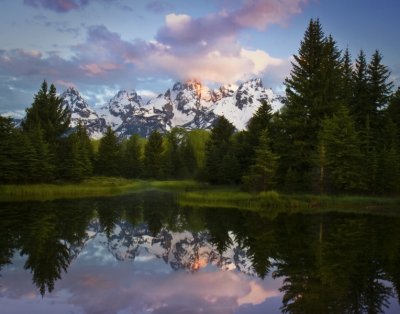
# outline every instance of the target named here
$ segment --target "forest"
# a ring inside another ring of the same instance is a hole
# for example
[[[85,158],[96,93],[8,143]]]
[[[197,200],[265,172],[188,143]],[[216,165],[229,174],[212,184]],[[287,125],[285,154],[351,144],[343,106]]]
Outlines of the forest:
[[[274,113],[269,103],[265,101],[249,122],[245,131],[237,132],[232,124],[221,115],[210,130],[187,130],[176,128],[164,134],[155,131],[146,139],[134,135],[126,139],[118,138],[110,127],[99,141],[91,141],[83,125],[70,129],[71,112],[68,107],[64,107],[54,85],[43,82],[20,125],[16,125],[11,118],[0,117],[0,184],[21,184],[79,182],[91,176],[118,176],[133,179],[193,179],[216,185],[240,185],[243,190],[254,192],[272,190],[288,193],[354,194],[371,195],[398,195],[400,191],[400,88],[395,89],[390,79],[391,72],[382,62],[383,56],[378,49],[368,58],[361,49],[354,61],[348,49],[342,51],[331,35],[326,35],[318,19],[311,19],[297,53],[293,57],[291,72],[284,82],[286,89],[282,108]]]

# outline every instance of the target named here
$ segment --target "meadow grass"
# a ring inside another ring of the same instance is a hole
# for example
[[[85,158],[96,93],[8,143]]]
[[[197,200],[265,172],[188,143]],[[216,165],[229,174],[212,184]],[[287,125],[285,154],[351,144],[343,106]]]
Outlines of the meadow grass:
[[[336,196],[303,194],[287,195],[272,191],[257,193],[242,192],[238,187],[218,187],[200,183],[192,180],[161,181],[157,180],[133,180],[111,177],[93,177],[82,182],[74,184],[70,183],[18,185],[0,185],[0,201],[42,201],[59,199],[93,197],[113,196],[122,194],[154,190],[169,191],[177,194],[177,201],[180,206],[203,207],[235,208],[263,212],[267,214],[276,214],[281,211],[290,212],[307,212],[311,213],[335,211],[380,214],[385,215],[400,214],[400,198],[390,198],[359,196]]]
[[[196,188],[201,188],[201,185],[193,181],[160,181],[130,180],[121,178],[109,177],[93,177],[77,184],[70,183],[48,184],[12,185],[0,185],[0,201],[26,201],[33,200],[42,201],[69,198],[78,198],[102,196],[113,196],[121,194],[144,191],[147,190],[185,191]]]
[[[400,214],[400,198],[367,197],[365,196],[347,196],[309,195],[305,194],[291,195],[280,194],[274,191],[270,191],[254,194],[233,190],[226,189],[224,190],[196,191],[192,192],[178,194],[178,203],[183,206],[236,208],[257,211],[269,212],[275,214],[281,211],[288,212],[307,212],[311,213],[337,211],[343,212],[366,213],[370,213],[386,215]]]

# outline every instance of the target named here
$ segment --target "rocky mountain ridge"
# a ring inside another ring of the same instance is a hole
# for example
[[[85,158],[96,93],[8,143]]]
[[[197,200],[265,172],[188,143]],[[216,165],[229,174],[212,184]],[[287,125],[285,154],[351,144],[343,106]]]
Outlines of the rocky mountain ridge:
[[[197,128],[210,129],[217,117],[223,115],[239,130],[245,129],[247,122],[261,105],[261,101],[268,101],[275,111],[281,106],[280,99],[271,90],[263,87],[261,79],[252,79],[238,86],[232,85],[224,85],[216,89],[211,89],[197,81],[188,81],[184,83],[177,82],[168,90],[145,103],[141,97],[136,91],[121,90],[107,103],[97,109],[89,105],[75,88],[68,88],[61,96],[65,105],[70,106],[72,113],[71,126],[73,127],[80,123],[86,127],[91,138],[97,139],[101,137],[109,125],[121,137],[128,137],[133,134],[139,134],[147,137],[154,129],[163,133],[175,127],[181,127],[189,130]]]
[[[117,261],[133,261],[136,259],[150,259],[154,258],[163,260],[167,264],[174,270],[185,270],[190,272],[194,272],[209,265],[213,265],[223,270],[237,270],[246,274],[256,276],[251,260],[247,255],[246,249],[239,246],[232,235],[232,244],[221,253],[211,241],[208,231],[196,232],[185,231],[181,232],[174,232],[163,227],[158,234],[153,235],[146,224],[133,227],[130,223],[122,221],[116,223],[114,229],[111,234],[107,237],[104,229],[102,228],[98,219],[94,219],[89,223],[86,233],[86,237],[82,241],[80,246],[73,246],[69,248],[71,255],[71,259],[76,259],[86,246],[93,244],[98,248],[105,248]]]

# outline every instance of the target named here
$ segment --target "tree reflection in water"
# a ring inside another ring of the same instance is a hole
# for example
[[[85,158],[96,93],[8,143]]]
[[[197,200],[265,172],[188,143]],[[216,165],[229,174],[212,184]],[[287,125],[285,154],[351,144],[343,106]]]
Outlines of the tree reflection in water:
[[[234,244],[243,251],[251,262],[253,271],[261,278],[271,275],[275,278],[284,278],[281,290],[283,294],[281,312],[288,313],[383,313],[392,295],[399,297],[400,279],[400,219],[396,217],[336,213],[320,214],[282,213],[274,216],[263,213],[218,208],[185,208],[177,205],[173,194],[155,192],[138,194],[123,197],[35,203],[22,203],[2,204],[0,211],[0,267],[11,263],[14,252],[26,256],[25,268],[31,271],[33,281],[42,295],[53,290],[54,286],[79,252],[78,248],[83,246],[89,224],[97,219],[101,230],[109,240],[114,236],[115,225],[128,224],[132,228],[144,225],[153,236],[165,230],[176,232],[189,231],[195,233],[207,234],[207,240],[221,253]],[[198,258],[189,266],[193,272],[203,267],[207,262]]]

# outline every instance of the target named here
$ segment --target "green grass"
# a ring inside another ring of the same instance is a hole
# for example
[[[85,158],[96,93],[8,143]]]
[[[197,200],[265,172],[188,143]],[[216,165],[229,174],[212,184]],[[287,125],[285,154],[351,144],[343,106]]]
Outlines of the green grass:
[[[121,194],[153,190],[171,191],[177,194],[178,204],[182,206],[201,207],[235,208],[262,212],[265,214],[274,215],[282,211],[289,212],[307,212],[311,213],[335,211],[379,214],[386,215],[400,214],[400,198],[389,198],[356,196],[298,195],[285,195],[272,191],[254,194],[240,191],[237,187],[216,187],[188,180],[170,181],[157,181],[131,180],[109,177],[94,177],[80,183],[74,184],[45,184],[23,185],[0,185],[0,201],[24,201],[37,200],[41,201],[58,199],[112,196]]]
[[[0,185],[0,201],[24,201],[35,200],[42,201],[69,198],[77,198],[103,196],[111,196],[128,193],[149,190],[185,191],[196,188],[201,188],[201,185],[193,181],[156,181],[134,180],[129,180],[121,178],[105,177],[94,177],[79,183],[73,184],[69,183],[51,184],[8,185]]]
[[[224,190],[197,191],[185,193],[181,193],[178,197],[179,204],[183,206],[236,208],[257,211],[262,211],[266,213],[276,214],[281,211],[290,212],[308,212],[310,213],[336,211],[362,213],[370,213],[386,215],[400,214],[400,198],[387,198],[375,197],[353,196],[299,195],[283,195],[273,191],[264,192],[257,194],[252,194],[243,192],[236,190],[222,189]]]

